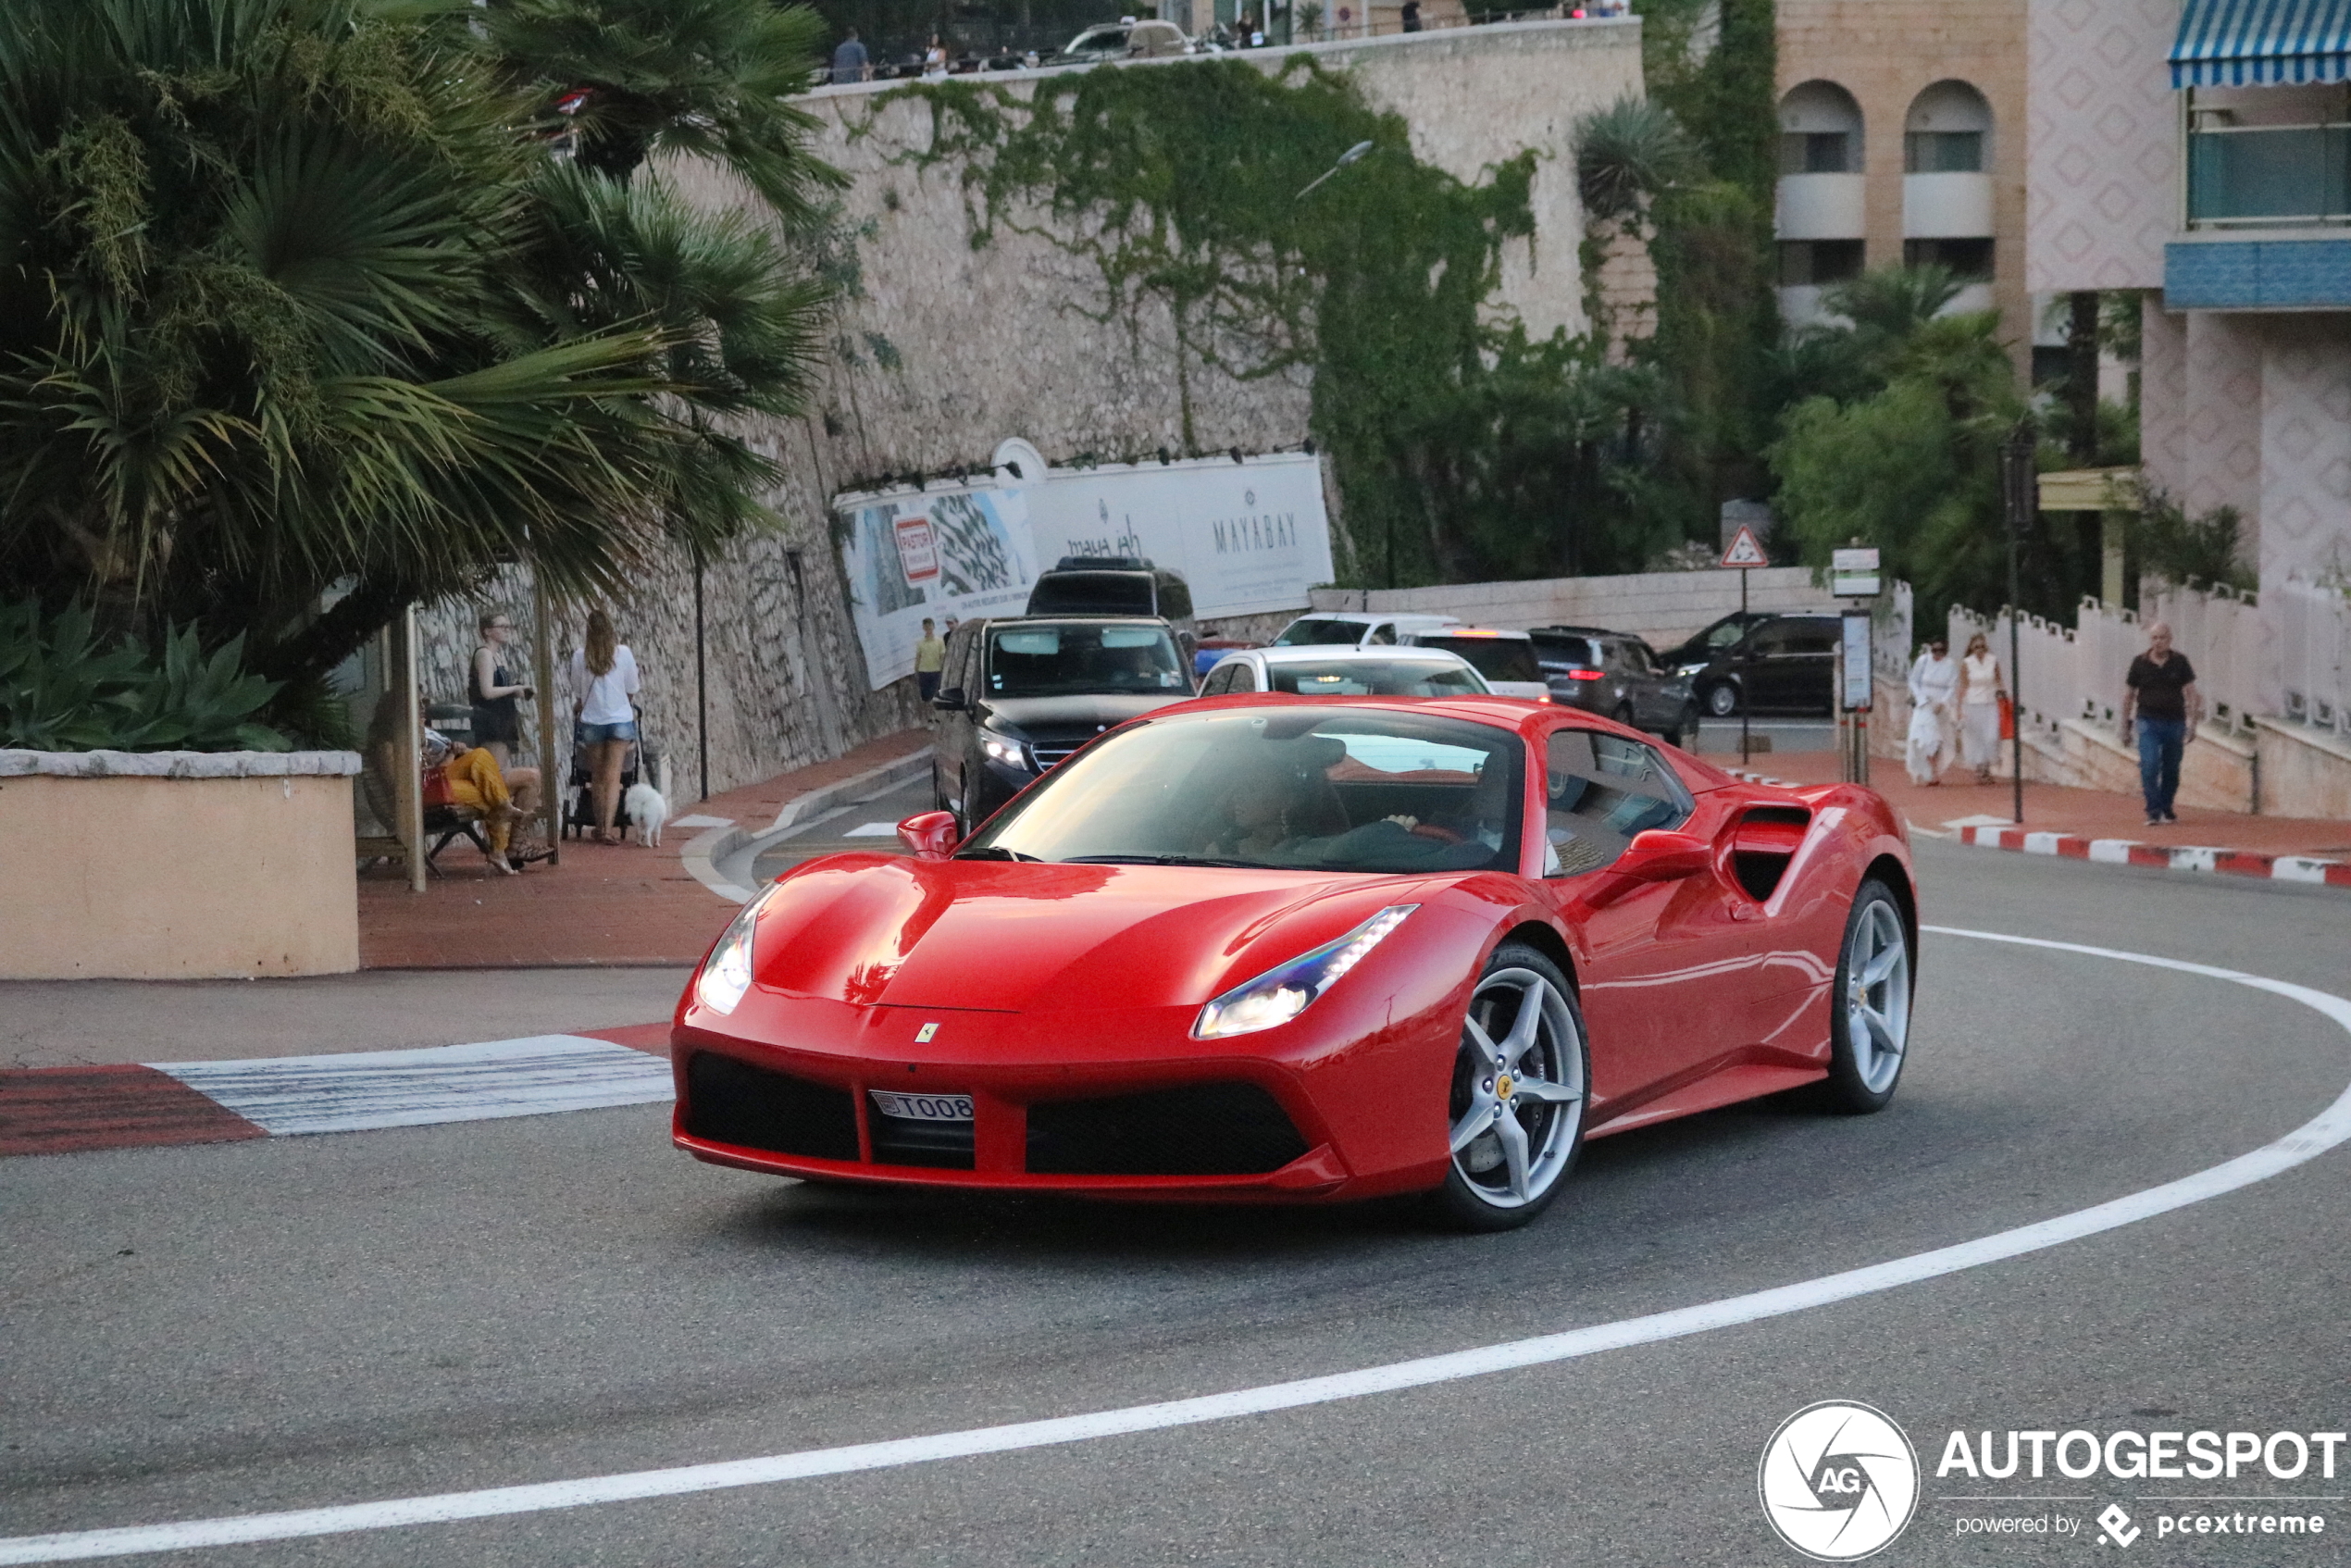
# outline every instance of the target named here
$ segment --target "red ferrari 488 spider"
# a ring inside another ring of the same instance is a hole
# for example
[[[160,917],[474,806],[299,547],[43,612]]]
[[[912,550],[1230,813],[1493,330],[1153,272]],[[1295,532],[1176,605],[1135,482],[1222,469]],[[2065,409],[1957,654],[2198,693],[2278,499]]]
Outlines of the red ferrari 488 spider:
[[[1829,1109],[1872,1112],[1890,1100],[1905,1061],[1917,908],[1903,825],[1879,796],[1856,785],[1781,790],[1748,784],[1603,719],[1500,698],[1320,700],[1260,696],[1206,700],[1154,712],[1088,743],[958,844],[952,816],[928,813],[901,825],[914,857],[845,853],[803,864],[754,900],[712,948],[675,1015],[676,1143],[703,1160],[813,1179],[1178,1200],[1338,1200],[1426,1190],[1456,1223],[1486,1229],[1524,1223],[1554,1199],[1585,1139],[1805,1085]]]

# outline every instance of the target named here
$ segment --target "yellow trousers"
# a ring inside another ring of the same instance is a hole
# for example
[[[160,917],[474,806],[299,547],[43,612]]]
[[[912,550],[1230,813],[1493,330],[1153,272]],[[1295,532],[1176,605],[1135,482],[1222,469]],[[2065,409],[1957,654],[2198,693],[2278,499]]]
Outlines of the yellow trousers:
[[[458,803],[481,816],[492,853],[503,857],[507,849],[514,819],[511,796],[495,756],[488,748],[474,748],[445,765],[442,771],[452,795]]]

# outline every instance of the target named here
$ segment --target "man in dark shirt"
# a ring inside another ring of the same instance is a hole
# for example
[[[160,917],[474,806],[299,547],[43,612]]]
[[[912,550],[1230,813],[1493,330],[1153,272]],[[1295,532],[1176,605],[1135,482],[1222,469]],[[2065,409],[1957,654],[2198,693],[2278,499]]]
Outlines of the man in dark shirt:
[[[2184,749],[2201,717],[2202,703],[2192,665],[2184,655],[2172,651],[2171,628],[2158,621],[2148,628],[2149,649],[2133,660],[2120,713],[2123,743],[2128,747],[2133,737],[2133,715],[2147,826],[2178,822],[2173,807]]]
[[[833,53],[830,80],[835,83],[848,83],[865,81],[868,68],[868,54],[856,31],[852,28]]]

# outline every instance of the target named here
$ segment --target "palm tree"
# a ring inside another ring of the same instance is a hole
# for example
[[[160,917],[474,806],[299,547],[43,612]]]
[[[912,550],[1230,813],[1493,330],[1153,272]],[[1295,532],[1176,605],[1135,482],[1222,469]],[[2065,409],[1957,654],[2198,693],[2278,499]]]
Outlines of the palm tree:
[[[755,519],[773,468],[722,427],[734,414],[790,412],[808,376],[819,290],[756,223],[692,213],[647,179],[631,185],[550,162],[537,109],[466,26],[411,0],[88,0],[81,5],[0,7],[0,575],[53,601],[93,599],[119,625],[198,621],[217,642],[243,630],[264,674],[298,682],[333,666],[404,603],[464,590],[505,561],[526,561],[559,592],[613,592],[667,538],[712,544]],[[320,616],[321,591],[341,581],[350,591]]]

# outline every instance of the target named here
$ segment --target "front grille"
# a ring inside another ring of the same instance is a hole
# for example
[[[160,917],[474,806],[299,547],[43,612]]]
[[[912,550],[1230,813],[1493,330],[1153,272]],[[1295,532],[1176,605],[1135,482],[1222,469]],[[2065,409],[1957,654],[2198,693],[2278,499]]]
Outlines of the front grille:
[[[851,1092],[777,1073],[715,1052],[700,1052],[690,1058],[686,1133],[696,1138],[773,1152],[848,1161],[860,1158],[854,1105]]]
[[[869,1108],[869,1124],[875,1162],[882,1164],[966,1170],[975,1168],[975,1125],[970,1122],[935,1122],[886,1115]]]
[[[1073,746],[1063,746],[1051,747],[1039,745],[1032,747],[1032,752],[1040,771],[1049,769],[1067,758],[1076,748]]]
[[[1213,1083],[1118,1096],[1040,1103],[1030,1106],[1027,1120],[1026,1168],[1033,1174],[1076,1175],[1198,1176],[1264,1174],[1277,1169],[1307,1152],[1307,1146],[1275,1099],[1262,1088],[1247,1083]]]

